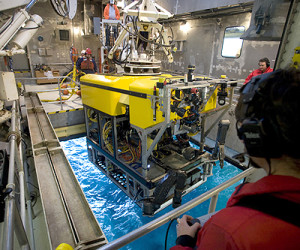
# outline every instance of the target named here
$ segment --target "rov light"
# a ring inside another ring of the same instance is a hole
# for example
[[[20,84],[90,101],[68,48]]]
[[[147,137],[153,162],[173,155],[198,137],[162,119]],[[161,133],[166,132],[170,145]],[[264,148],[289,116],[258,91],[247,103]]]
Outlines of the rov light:
[[[180,30],[186,33],[189,31],[191,27],[189,23],[185,21],[180,25]]]

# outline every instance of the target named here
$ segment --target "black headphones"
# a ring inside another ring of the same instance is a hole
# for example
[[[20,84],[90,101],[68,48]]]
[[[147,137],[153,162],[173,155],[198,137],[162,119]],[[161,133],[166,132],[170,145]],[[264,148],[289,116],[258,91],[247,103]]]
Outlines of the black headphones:
[[[260,62],[266,62],[267,69],[269,66],[270,68],[270,63],[269,59],[265,57],[265,58],[260,59]]]
[[[266,89],[267,84],[266,79],[272,76],[273,72],[254,77],[251,81],[242,87],[239,101],[236,108],[236,112],[237,122],[236,127],[238,136],[244,143],[248,153],[251,156],[269,158],[279,158],[282,154],[280,144],[281,139],[280,130],[275,118],[273,120],[274,114],[274,110],[268,96],[268,92]]]

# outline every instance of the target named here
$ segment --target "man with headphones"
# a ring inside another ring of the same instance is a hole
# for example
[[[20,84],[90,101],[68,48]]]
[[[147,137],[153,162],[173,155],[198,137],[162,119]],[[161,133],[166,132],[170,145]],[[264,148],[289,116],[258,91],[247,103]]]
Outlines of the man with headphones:
[[[253,72],[249,74],[244,83],[245,84],[247,84],[252,78],[253,77],[263,74],[268,73],[273,71],[272,67],[271,69],[270,67],[270,63],[269,59],[265,57],[265,58],[260,59],[258,65],[259,65],[259,69],[254,70]]]
[[[180,219],[177,229],[177,236],[176,245],[172,249],[289,249],[299,249],[300,243],[300,160],[299,144],[300,140],[300,71],[295,69],[279,70],[253,78],[250,82],[241,88],[241,94],[236,108],[237,130],[238,136],[243,142],[250,159],[251,165],[257,168],[263,168],[268,175],[253,183],[244,183],[238,186],[227,203],[227,207],[214,215],[202,226],[198,223],[191,224],[192,217],[185,215]]]

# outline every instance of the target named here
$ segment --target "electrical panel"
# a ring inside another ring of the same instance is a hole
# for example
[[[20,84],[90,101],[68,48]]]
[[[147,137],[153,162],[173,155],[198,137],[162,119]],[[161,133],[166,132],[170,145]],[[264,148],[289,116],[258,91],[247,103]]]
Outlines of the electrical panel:
[[[18,98],[18,93],[16,84],[15,77],[13,72],[0,72],[0,100],[7,101],[17,100]]]

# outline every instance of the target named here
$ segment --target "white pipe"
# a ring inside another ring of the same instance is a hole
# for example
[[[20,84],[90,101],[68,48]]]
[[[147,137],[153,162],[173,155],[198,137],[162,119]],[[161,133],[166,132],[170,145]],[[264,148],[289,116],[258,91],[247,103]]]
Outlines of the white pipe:
[[[25,54],[25,50],[23,49],[17,49],[14,47],[13,49],[9,50],[0,50],[0,56],[12,56],[18,54]]]
[[[24,228],[26,228],[26,214],[25,195],[25,182],[24,177],[23,160],[23,156],[22,143],[20,143],[19,146],[19,154],[20,160],[19,173],[20,191],[20,202],[21,218]],[[19,121],[19,131],[21,131],[21,127],[20,120]]]
[[[18,33],[15,37],[12,42],[16,47],[20,49],[24,49],[25,47],[31,39],[35,34],[40,26],[42,25],[43,21],[43,19],[38,15],[32,15],[30,19],[26,24],[24,28],[18,32]]]
[[[19,180],[20,198],[20,214],[21,218],[24,228],[26,227],[26,215],[25,196],[25,187],[24,178],[23,159],[22,146],[20,143],[19,148],[15,142],[15,162],[17,165],[18,172],[19,176]],[[19,132],[20,132],[21,129],[20,118],[17,118],[18,129],[17,126],[16,124],[16,131]]]
[[[9,195],[5,198],[5,214],[4,221],[2,249],[5,250],[9,250],[13,249],[14,237],[15,202],[15,185],[14,181],[15,167],[15,153],[16,135],[12,133],[9,140],[10,144],[10,153],[9,164],[8,183],[6,187],[7,188],[11,188],[12,190]],[[14,132],[16,131],[16,101],[14,101],[13,104],[12,108],[11,131]]]
[[[2,50],[19,30],[26,20],[30,19],[30,18],[29,14],[24,10],[26,9],[21,9],[20,11],[13,16],[12,23],[8,25],[8,26],[1,35],[0,40],[0,49]]]
[[[26,227],[26,216],[25,203],[25,199],[24,184],[25,186],[24,179],[24,173],[23,171],[19,171],[20,185],[20,198],[21,214],[21,218],[24,228]]]

